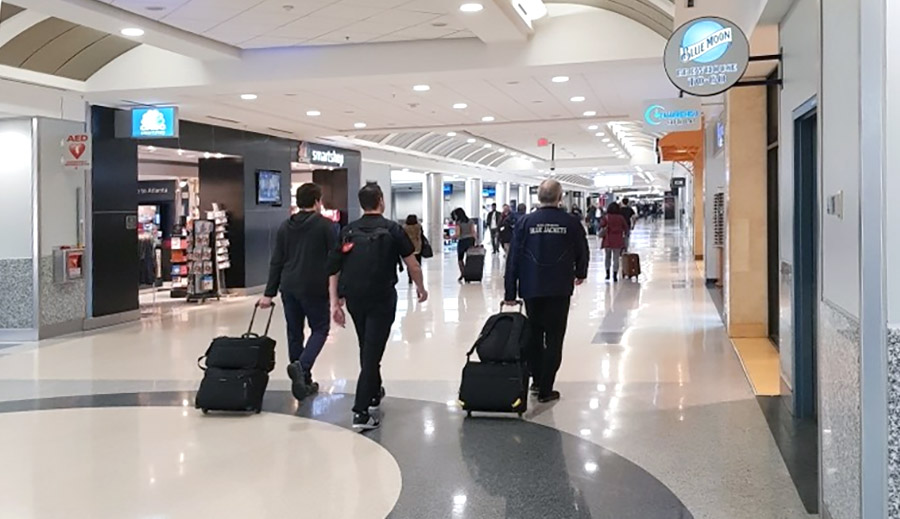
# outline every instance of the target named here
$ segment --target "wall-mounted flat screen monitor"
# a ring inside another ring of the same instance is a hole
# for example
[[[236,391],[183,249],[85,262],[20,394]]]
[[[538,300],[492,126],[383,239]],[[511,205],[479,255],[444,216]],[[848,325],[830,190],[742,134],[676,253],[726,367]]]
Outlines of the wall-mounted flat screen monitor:
[[[453,185],[448,183],[444,183],[443,186],[443,192],[444,196],[448,196],[452,195],[453,191]]]
[[[257,197],[257,205],[269,205],[278,206],[282,205],[281,190],[281,184],[282,172],[274,170],[256,170]]]

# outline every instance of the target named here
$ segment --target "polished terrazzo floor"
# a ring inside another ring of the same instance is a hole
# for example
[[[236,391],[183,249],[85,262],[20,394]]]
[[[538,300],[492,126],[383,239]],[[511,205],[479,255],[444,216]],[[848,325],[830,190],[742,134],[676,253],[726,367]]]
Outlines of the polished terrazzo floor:
[[[202,307],[162,309],[140,322],[87,334],[0,349],[0,456],[6,469],[0,481],[4,494],[0,517],[32,518],[80,517],[103,518],[195,517],[201,512],[221,517],[437,518],[635,518],[788,519],[808,517],[701,278],[679,232],[668,226],[641,226],[633,240],[645,268],[640,283],[605,284],[595,242],[590,280],[575,295],[559,383],[564,398],[552,406],[533,405],[523,420],[504,418],[466,419],[454,402],[464,355],[487,316],[496,311],[502,296],[501,261],[489,258],[485,285],[457,285],[452,257],[425,263],[431,300],[420,306],[402,283],[398,315],[383,366],[389,396],[383,407],[384,428],[366,436],[349,434],[349,406],[357,372],[358,353],[350,330],[338,330],[329,340],[315,371],[324,393],[298,406],[288,394],[283,347],[262,415],[242,417],[203,416],[189,406],[200,375],[195,362],[213,336],[242,332],[252,301],[240,298]],[[277,316],[271,334],[284,344],[284,320]],[[202,507],[212,496],[218,501],[213,508]]]

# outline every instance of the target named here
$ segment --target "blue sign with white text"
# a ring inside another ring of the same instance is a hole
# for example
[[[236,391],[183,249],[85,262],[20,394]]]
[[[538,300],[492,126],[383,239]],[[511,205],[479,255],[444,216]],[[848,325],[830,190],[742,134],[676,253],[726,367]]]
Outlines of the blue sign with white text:
[[[178,120],[176,107],[149,107],[145,108],[133,108],[131,113],[132,117],[132,130],[131,134],[132,138],[164,138],[177,137],[178,133]]]

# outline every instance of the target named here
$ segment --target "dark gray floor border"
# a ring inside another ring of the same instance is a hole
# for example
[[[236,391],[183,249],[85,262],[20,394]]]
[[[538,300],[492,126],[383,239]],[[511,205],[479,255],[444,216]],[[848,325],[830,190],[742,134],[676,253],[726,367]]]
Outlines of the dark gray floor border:
[[[453,518],[582,519],[693,519],[692,514],[666,486],[634,463],[596,444],[547,426],[513,418],[465,418],[464,414],[437,403],[389,397],[382,405],[384,420],[382,428],[367,435],[393,455],[402,471],[403,487],[397,504],[389,517],[396,519]],[[0,413],[76,408],[181,406],[184,400],[193,401],[193,392],[173,391],[71,396],[4,402],[0,403]],[[348,428],[353,397],[346,394],[323,394],[297,405],[288,391],[268,391],[263,411],[313,419]]]

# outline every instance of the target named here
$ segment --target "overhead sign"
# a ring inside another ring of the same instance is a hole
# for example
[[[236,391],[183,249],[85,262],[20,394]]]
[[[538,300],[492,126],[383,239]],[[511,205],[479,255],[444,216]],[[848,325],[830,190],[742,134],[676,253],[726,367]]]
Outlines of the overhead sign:
[[[131,138],[172,138],[178,136],[178,116],[177,107],[144,107],[131,109]]]
[[[91,147],[91,135],[84,133],[70,134],[65,137],[62,142],[62,164],[65,169],[79,169],[91,167],[92,150]]]
[[[664,66],[667,74],[672,83],[683,92],[698,96],[710,96],[719,94],[731,88],[745,74],[749,61],[749,43],[746,36],[738,26],[727,20],[715,17],[705,17],[690,21],[678,28],[669,39],[664,52]]]
[[[300,147],[299,154],[299,160],[306,163],[339,167],[343,167],[345,163],[345,155],[343,150],[304,142]]]
[[[686,187],[686,178],[684,177],[673,177],[671,181],[671,187],[674,188],[681,188]]]
[[[644,130],[649,133],[691,131],[700,130],[702,126],[702,114],[700,102],[694,98],[675,98],[673,99],[664,99],[650,100],[645,102],[643,122]]]

